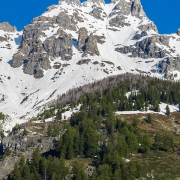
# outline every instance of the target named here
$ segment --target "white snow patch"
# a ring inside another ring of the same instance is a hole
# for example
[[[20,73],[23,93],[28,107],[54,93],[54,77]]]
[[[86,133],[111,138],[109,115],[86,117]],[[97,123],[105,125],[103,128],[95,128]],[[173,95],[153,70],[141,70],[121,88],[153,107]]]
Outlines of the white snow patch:
[[[136,111],[120,111],[114,112],[118,115],[125,114],[159,114],[166,115],[166,106],[168,105],[170,110],[170,112],[175,112],[179,111],[179,105],[171,105],[165,104],[167,103],[163,103],[159,104],[160,108],[160,112],[156,112],[148,110],[146,111],[138,111],[140,110]]]

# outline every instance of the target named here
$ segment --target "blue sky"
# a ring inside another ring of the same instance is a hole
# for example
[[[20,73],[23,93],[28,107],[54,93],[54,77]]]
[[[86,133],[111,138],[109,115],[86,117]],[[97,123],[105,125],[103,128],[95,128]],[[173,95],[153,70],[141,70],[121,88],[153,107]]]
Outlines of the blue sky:
[[[8,21],[10,24],[14,25],[20,30],[27,24],[31,22],[32,18],[33,18],[39,15],[45,11],[47,7],[53,4],[57,4],[58,0],[29,0],[31,1],[25,0],[0,0],[0,5],[1,9],[0,14],[0,22]],[[178,0],[141,0],[144,9],[148,17],[153,21],[154,21],[158,28],[160,34],[167,34],[171,33],[176,32],[179,27],[180,29],[180,1]]]

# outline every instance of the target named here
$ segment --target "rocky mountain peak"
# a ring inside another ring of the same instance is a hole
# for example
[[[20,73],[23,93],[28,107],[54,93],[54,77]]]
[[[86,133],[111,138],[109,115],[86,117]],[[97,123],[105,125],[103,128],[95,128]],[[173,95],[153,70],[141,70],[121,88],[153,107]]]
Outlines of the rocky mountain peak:
[[[37,78],[40,78],[44,76],[44,72],[51,68],[51,61],[55,58],[60,58],[60,60],[65,61],[73,59],[73,53],[76,54],[74,48],[76,48],[81,53],[80,57],[83,58],[89,56],[102,56],[101,50],[99,49],[100,45],[107,41],[110,32],[113,33],[122,38],[122,29],[128,28],[131,32],[133,34],[131,38],[127,36],[126,43],[119,45],[121,46],[116,45],[112,50],[124,54],[129,54],[129,57],[137,57],[145,59],[150,58],[163,58],[168,55],[170,55],[170,51],[166,49],[162,48],[162,46],[169,46],[169,37],[161,36],[157,35],[157,29],[153,22],[148,19],[142,7],[140,0],[121,0],[115,3],[113,8],[109,10],[109,15],[105,9],[105,5],[109,9],[109,5],[104,3],[104,0],[89,0],[85,2],[85,6],[81,6],[81,10],[73,4],[81,4],[78,0],[74,1],[64,0],[66,1],[59,1],[59,5],[54,5],[48,8],[47,12],[38,17],[33,19],[32,23],[24,28],[22,41],[18,52],[13,55],[12,67],[16,68],[22,65],[24,73],[32,75]],[[71,39],[76,39],[77,47],[73,46],[76,44]],[[103,7],[99,4],[104,4]],[[93,1],[94,5],[91,5]],[[115,2],[111,2],[112,5]],[[110,46],[114,46],[114,43]]]
[[[132,15],[138,17],[138,18],[142,18],[146,16],[146,15],[142,7],[140,0],[134,0],[132,3],[131,7],[131,11]]]
[[[100,5],[101,4],[105,4],[105,1],[103,0],[87,0],[87,2],[92,2],[92,3]]]
[[[0,30],[2,30],[6,32],[15,32],[16,31],[16,27],[14,26],[15,27],[11,26],[8,22],[2,22],[4,23],[0,23]]]
[[[81,5],[81,4],[80,0],[59,0],[58,4],[60,5],[62,2],[71,3],[73,3],[77,5]]]

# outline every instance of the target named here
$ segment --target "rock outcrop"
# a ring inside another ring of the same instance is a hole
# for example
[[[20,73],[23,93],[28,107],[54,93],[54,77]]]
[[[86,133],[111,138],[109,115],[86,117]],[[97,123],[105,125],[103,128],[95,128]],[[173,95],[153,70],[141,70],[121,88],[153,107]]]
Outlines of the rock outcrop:
[[[106,13],[102,11],[104,10],[102,8],[98,7],[95,5],[93,9],[90,13],[90,15],[91,15],[97,19],[104,21],[104,18],[107,17]]]
[[[142,18],[146,16],[144,11],[143,10],[142,6],[140,2],[140,0],[134,0],[134,2],[132,2],[131,9],[131,11],[132,15],[138,18]]]
[[[6,32],[15,32],[16,31],[16,27],[11,26],[8,22],[2,22],[4,23],[0,23],[0,30],[2,30]]]
[[[152,30],[157,33],[158,33],[158,30],[156,26],[153,22],[148,22],[150,23],[140,25],[138,28],[142,31],[146,32]]]
[[[150,58],[164,58],[168,53],[165,49],[158,46],[157,43],[161,45],[161,44],[167,46],[169,45],[169,37],[167,36],[152,36],[137,42],[134,45],[117,48],[115,50],[121,53],[126,54],[131,53],[130,57],[137,57],[145,59]],[[137,38],[136,36],[135,38]]]
[[[145,36],[147,36],[147,32],[146,31],[142,31],[141,34],[135,34],[135,36],[131,39],[134,40],[138,40]]]
[[[78,50],[80,51],[84,51],[85,49],[85,44],[88,37],[88,32],[86,28],[84,27],[79,29],[78,44]]]
[[[81,27],[79,31],[78,44],[78,49],[79,51],[83,51],[83,56],[86,56],[84,55],[89,54],[93,56],[94,55],[99,55],[99,53],[97,45],[97,40],[95,36],[91,33],[90,34],[88,37],[88,32],[86,28],[84,26],[82,29]]]
[[[180,71],[180,57],[167,57],[165,58],[161,61],[159,62],[158,67],[160,69],[160,73],[164,74],[165,78],[169,79],[174,80],[175,77],[177,77],[177,74],[175,73],[170,73],[174,71],[174,70],[179,71]]]
[[[127,0],[121,0],[115,7],[111,13],[110,12],[109,18],[111,18],[109,22],[110,26],[121,27],[127,26],[130,25],[126,22],[124,21],[128,18],[125,16],[128,16],[131,12],[131,3],[126,1]]]
[[[85,47],[84,56],[86,54],[90,54],[91,56],[96,55],[100,56],[99,55],[99,53],[97,45],[97,41],[95,36],[93,36],[92,32],[87,39],[86,44],[85,42]]]
[[[28,30],[25,29],[23,36],[23,41],[22,41],[20,50],[13,56],[12,67],[17,68],[15,67],[20,67],[22,64],[24,69],[24,73],[31,75],[34,75],[35,78],[39,78],[43,77],[44,73],[44,70],[47,70],[51,68],[50,63],[50,59],[52,58],[61,57],[62,60],[70,60],[72,56],[72,44],[70,40],[70,37],[61,29],[60,29],[52,36],[48,38],[43,42],[40,39],[40,37],[43,33],[39,30],[35,30],[29,31],[29,27]]]
[[[36,149],[36,148],[40,148],[42,152],[46,152],[50,150],[55,148],[56,139],[55,138],[47,137],[43,137],[39,143],[38,141],[40,138],[40,136],[39,135],[23,136],[19,136],[15,135],[13,136],[9,136],[5,137],[2,141],[2,145],[4,150],[8,148],[10,148],[13,154],[14,151],[21,152],[19,153],[26,151],[32,151]],[[30,146],[27,146],[28,145]]]
[[[180,35],[180,29],[179,27],[177,34],[179,37]]]
[[[61,59],[68,60],[70,60],[72,56],[72,44],[70,40],[70,37],[61,29],[59,29],[55,35],[51,37],[46,39],[43,44],[44,49],[47,53],[49,57],[61,57]]]
[[[92,3],[100,5],[101,3],[104,4],[105,4],[105,1],[103,0],[88,0],[88,2],[94,2]]]

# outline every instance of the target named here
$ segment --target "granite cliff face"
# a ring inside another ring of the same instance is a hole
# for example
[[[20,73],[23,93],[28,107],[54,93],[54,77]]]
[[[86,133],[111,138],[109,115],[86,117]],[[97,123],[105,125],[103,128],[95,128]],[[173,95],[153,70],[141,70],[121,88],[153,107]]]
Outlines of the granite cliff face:
[[[147,17],[139,0],[112,0],[108,5],[102,0],[89,0],[83,3],[78,0],[71,1],[65,0],[51,6],[40,16],[34,18],[30,24],[25,26],[23,31],[19,32],[13,27],[7,23],[0,23],[0,112],[9,115],[14,122],[19,122],[19,117],[23,117],[23,120],[31,117],[39,112],[46,105],[56,99],[58,95],[66,92],[70,89],[102,79],[109,76],[130,72],[174,80],[180,80],[180,28],[177,33],[169,35],[160,35],[155,24]]]

